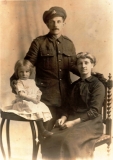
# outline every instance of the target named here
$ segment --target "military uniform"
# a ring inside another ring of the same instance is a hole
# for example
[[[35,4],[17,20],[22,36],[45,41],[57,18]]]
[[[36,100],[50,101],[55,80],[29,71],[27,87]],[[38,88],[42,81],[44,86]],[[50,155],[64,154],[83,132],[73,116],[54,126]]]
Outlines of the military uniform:
[[[36,76],[35,81],[36,79],[36,85],[39,87],[43,94],[42,95],[41,101],[43,101],[49,108],[54,107],[62,107],[64,110],[66,106],[66,99],[69,97],[67,96],[70,84],[71,84],[70,75],[69,71],[74,72],[72,73],[78,74],[78,72],[75,66],[75,61],[76,57],[75,48],[71,40],[65,36],[60,36],[57,40],[53,38],[51,34],[49,32],[49,34],[42,36],[38,37],[34,40],[33,41],[27,54],[25,58],[26,59],[30,61],[35,67],[36,65]]]
[[[75,66],[75,60],[76,56],[75,49],[74,45],[70,39],[65,36],[61,35],[58,39],[53,38],[53,34],[49,33],[47,35],[41,36],[33,40],[30,47],[28,52],[25,57],[25,59],[29,60],[36,68],[36,79],[35,77],[36,85],[41,89],[42,93],[41,101],[45,103],[49,108],[52,114],[54,121],[60,117],[66,108],[67,106],[68,91],[71,83],[69,70],[75,74],[79,74]],[[49,20],[55,17],[62,17],[64,21],[65,20],[67,16],[67,15],[64,9],[60,7],[51,7],[49,10],[44,12],[43,16],[43,20],[45,24],[47,24]],[[13,77],[12,76],[11,80],[15,78]]]

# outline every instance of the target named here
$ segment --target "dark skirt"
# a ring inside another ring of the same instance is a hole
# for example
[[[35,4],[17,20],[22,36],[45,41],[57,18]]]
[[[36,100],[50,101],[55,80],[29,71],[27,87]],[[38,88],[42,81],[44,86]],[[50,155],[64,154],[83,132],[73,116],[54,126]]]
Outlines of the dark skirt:
[[[51,160],[74,160],[77,158],[81,158],[79,159],[87,158],[85,159],[92,157],[94,151],[94,147],[97,140],[102,134],[103,132],[103,127],[101,115],[98,116],[98,117],[92,120],[89,120],[85,122],[82,122],[73,126],[72,128],[61,130],[58,129],[60,128],[54,128],[52,131],[55,133],[50,137],[45,139],[42,143],[42,156],[44,160],[46,159]],[[71,116],[70,115],[69,120],[76,119],[79,115],[77,116]]]

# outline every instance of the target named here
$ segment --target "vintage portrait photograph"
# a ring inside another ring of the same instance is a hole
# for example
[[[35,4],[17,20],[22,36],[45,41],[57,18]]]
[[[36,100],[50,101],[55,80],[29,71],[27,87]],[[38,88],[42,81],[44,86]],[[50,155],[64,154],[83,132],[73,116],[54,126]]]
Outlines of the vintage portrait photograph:
[[[113,0],[27,0],[0,0],[0,160],[113,160],[113,71]]]

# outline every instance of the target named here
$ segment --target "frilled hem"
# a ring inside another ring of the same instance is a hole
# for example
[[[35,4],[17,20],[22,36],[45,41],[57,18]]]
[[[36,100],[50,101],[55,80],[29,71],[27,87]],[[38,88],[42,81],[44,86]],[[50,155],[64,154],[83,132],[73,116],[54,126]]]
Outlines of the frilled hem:
[[[29,110],[29,106],[28,105],[25,109],[25,106],[23,111],[21,108],[22,106],[22,102],[20,106],[19,107],[18,103],[16,103],[15,108],[14,110],[14,105],[12,105],[5,107],[2,109],[4,112],[8,112],[16,114],[19,116],[24,118],[28,120],[34,120],[43,119],[44,122],[49,121],[52,117],[51,113],[50,113],[49,109],[44,103],[40,102],[37,106],[35,104],[35,111],[34,109],[32,113],[32,110]],[[31,107],[30,109],[32,109]],[[20,109],[22,110],[19,110]]]

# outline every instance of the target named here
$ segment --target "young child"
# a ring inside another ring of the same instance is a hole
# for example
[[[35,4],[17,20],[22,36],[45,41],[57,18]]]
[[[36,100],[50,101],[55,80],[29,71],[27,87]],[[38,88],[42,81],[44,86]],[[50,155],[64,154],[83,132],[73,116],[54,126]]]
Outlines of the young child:
[[[43,137],[48,137],[52,135],[53,133],[46,130],[43,122],[47,123],[45,122],[49,121],[52,117],[51,114],[47,106],[42,102],[40,100],[42,93],[36,85],[34,80],[29,78],[31,74],[33,69],[33,65],[27,60],[18,60],[15,65],[14,71],[15,69],[15,74],[18,80],[12,82],[15,87],[15,90],[17,94],[16,96],[16,100],[13,102],[12,109],[10,112],[13,112],[18,115],[26,119],[32,120],[36,120],[36,124],[37,124],[39,130]]]

